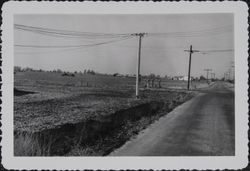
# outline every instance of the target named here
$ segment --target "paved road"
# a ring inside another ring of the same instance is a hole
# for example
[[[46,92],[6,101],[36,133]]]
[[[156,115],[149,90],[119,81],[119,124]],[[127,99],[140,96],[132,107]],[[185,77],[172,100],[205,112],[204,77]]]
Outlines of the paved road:
[[[191,100],[178,107],[170,113],[146,129],[133,139],[129,141],[123,146],[109,155],[113,156],[208,156],[212,155],[221,156],[234,155],[235,147],[235,141],[234,137],[235,133],[234,124],[234,92],[223,83],[222,82],[218,82],[208,89],[200,92],[200,94]]]

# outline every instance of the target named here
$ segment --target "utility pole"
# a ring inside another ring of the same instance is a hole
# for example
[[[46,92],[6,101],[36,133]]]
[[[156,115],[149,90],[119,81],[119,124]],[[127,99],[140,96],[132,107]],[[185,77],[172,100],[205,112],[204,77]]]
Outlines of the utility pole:
[[[192,45],[190,45],[190,49],[188,50],[183,50],[189,52],[190,53],[189,58],[189,63],[188,76],[188,83],[187,88],[189,91],[190,87],[190,79],[191,65],[192,53],[196,52],[200,52],[198,50],[194,50],[192,49]]]
[[[147,33],[137,33],[133,34],[130,35],[134,36],[138,36],[139,40],[139,44],[138,55],[137,70],[136,79],[136,98],[139,99],[139,82],[140,72],[140,68],[141,52],[141,45],[142,37]]]
[[[212,71],[212,69],[205,69],[203,70],[207,72],[207,83],[208,81],[208,76],[210,71]]]

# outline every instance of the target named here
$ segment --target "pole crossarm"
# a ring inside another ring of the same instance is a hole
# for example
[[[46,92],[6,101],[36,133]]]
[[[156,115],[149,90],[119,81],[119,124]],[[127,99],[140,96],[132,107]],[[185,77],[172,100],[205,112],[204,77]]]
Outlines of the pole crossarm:
[[[199,52],[201,51],[197,50],[184,50],[184,51],[192,53]]]
[[[149,33],[132,33],[131,36],[141,36],[142,37],[148,34]]]

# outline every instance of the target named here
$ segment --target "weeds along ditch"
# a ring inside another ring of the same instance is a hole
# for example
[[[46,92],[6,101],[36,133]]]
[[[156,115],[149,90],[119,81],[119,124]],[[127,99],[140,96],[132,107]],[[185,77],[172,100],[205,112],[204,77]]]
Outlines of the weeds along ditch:
[[[32,150],[30,155],[49,155],[64,155],[68,153],[72,150],[72,147],[92,147],[97,148],[98,143],[101,141],[106,140],[106,148],[102,150],[101,155],[105,155],[113,149],[113,146],[118,146],[120,145],[129,138],[124,129],[131,124],[138,122],[141,118],[145,117],[149,117],[154,115],[163,107],[164,103],[160,102],[150,102],[152,103],[143,104],[123,111],[119,111],[113,114],[106,116],[100,117],[94,120],[92,119],[84,122],[80,122],[75,124],[64,124],[57,128],[45,130],[37,133],[30,134],[27,132],[23,132],[20,134],[16,134],[16,140],[20,139],[26,139],[31,138],[33,142],[38,144],[33,147],[41,150],[34,150],[34,154],[32,154]],[[98,151],[98,149],[92,149],[94,150]]]
[[[192,97],[192,94],[183,93],[173,99],[164,101],[160,100],[155,100],[126,109],[117,111],[108,115],[101,116],[76,123],[67,123],[56,127],[52,129],[46,129],[39,132],[35,132],[33,133],[26,131],[19,132],[15,130],[14,150],[15,156],[103,156],[107,155],[115,149],[123,145],[128,140],[153,122],[169,112],[179,105]]]

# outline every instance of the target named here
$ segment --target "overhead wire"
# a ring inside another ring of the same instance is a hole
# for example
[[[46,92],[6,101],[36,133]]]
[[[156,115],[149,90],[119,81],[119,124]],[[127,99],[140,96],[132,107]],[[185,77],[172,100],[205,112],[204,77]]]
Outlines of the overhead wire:
[[[92,40],[99,39],[115,38],[124,37],[122,36],[111,36],[113,37],[109,36],[110,37],[104,36],[106,37],[102,36],[91,36],[87,35],[83,36],[84,35],[80,36],[69,35],[57,33],[52,33],[52,34],[47,32],[41,31],[37,31],[22,29],[18,29],[21,30],[28,31],[32,33],[43,35],[51,37],[62,38],[80,39],[88,39]]]
[[[198,50],[197,53],[200,53],[204,55],[206,54],[215,53],[219,53],[230,52],[234,52],[234,49],[216,49],[214,50]]]
[[[219,31],[227,29],[230,29],[231,30],[233,25],[225,25],[227,26],[217,27],[207,29],[197,30],[196,30],[181,32],[171,32],[155,33],[147,33],[153,35],[157,35],[172,34],[176,34],[191,33],[195,33],[206,32],[215,31]]]
[[[73,38],[84,38],[88,39],[105,38],[113,38],[131,35],[135,34],[133,33],[125,33],[121,34],[117,33],[101,33],[85,32],[81,32],[65,30],[61,30],[48,28],[38,27],[29,26],[17,24],[14,24],[14,28],[17,29],[45,35],[50,36],[62,37]],[[179,32],[175,32],[155,33],[147,33],[146,35],[147,37],[158,36],[162,37],[166,36],[171,37],[190,37],[203,36],[207,34],[212,34],[216,35],[217,34],[222,34],[226,32],[224,31],[232,31],[232,25],[229,25],[221,27],[193,31]]]
[[[19,27],[30,28],[38,30],[48,30],[56,32],[64,32],[68,33],[83,34],[92,34],[90,35],[94,34],[97,35],[95,34],[100,35],[127,35],[129,34],[124,34],[108,33],[101,33],[85,32],[79,31],[63,30],[49,28],[39,27],[28,26],[26,25],[14,24],[15,27]]]
[[[37,51],[33,53],[52,53],[56,52],[69,51],[91,47],[102,45],[104,45],[108,44],[122,41],[132,38],[131,36],[127,36],[126,38],[115,40],[103,42],[92,44],[83,45],[71,46],[63,46],[63,48],[59,50],[59,49],[52,51],[47,51],[37,52]],[[18,47],[31,48],[47,48],[50,46],[39,46],[29,45],[25,45],[15,44],[14,46]],[[31,52],[15,52],[18,53],[23,53],[28,54]],[[58,49],[58,46],[57,47]]]
[[[86,32],[82,32],[66,30],[53,29],[49,28],[39,27],[28,26],[26,25],[14,24],[14,28],[20,30],[32,32],[49,36],[63,37],[70,38],[76,38],[97,39],[103,39],[101,38],[109,39],[113,39],[113,40],[102,42],[88,44],[72,45],[33,45],[21,44],[17,44],[13,45],[16,47],[29,48],[48,48],[46,49],[54,48],[63,49],[80,48],[96,46],[110,43],[128,39],[129,38],[134,37],[135,33],[125,33],[121,34],[113,33],[100,33]],[[222,34],[226,32],[227,31],[232,31],[232,25],[228,25],[226,26],[220,27],[201,30],[182,32],[176,32],[154,33],[148,33],[144,36],[151,37],[164,37],[166,36],[171,37],[192,37],[199,36]],[[233,49],[222,49],[218,50],[205,50],[199,52],[201,53],[220,52],[224,52],[233,51]],[[148,47],[143,47],[141,48],[146,48],[158,50],[167,50],[165,49],[156,48]],[[120,38],[122,39],[117,39]]]
[[[125,37],[128,35],[120,35],[114,36],[116,35],[109,36],[93,35],[95,34],[91,35],[75,35],[60,33],[53,33],[46,31],[32,30],[22,29],[18,29],[21,30],[28,31],[33,33],[47,36],[54,37],[63,38],[84,39],[99,39],[114,38]]]
[[[202,30],[191,31],[185,32],[173,32],[157,33],[147,33],[147,36],[150,37],[156,37],[158,36],[163,37],[167,36],[168,37],[192,37],[208,35],[214,34],[213,35],[221,34],[225,34],[227,30],[228,31],[232,31],[233,30],[231,25],[229,25],[227,26],[214,28]]]
[[[80,32],[65,30],[61,30],[53,29],[38,27],[27,26],[23,25],[15,24],[14,27],[15,29],[20,30],[27,31],[40,34],[51,36],[55,36],[60,37],[60,36],[64,37],[73,38],[90,38],[88,39],[97,38],[112,38],[128,36],[131,34],[123,34],[105,33],[100,33],[84,32]]]
[[[214,50],[200,50],[200,52],[230,52],[235,50],[233,49],[218,49]]]
[[[120,41],[125,40],[131,38],[131,36],[127,36],[122,39],[113,40],[109,41],[102,42],[90,44],[76,45],[57,45],[59,46],[53,45],[29,45],[19,44],[15,44],[13,45],[17,47],[32,48],[64,48],[79,47],[87,47],[99,45],[107,44]]]
[[[157,50],[170,51],[168,50],[175,51],[181,50],[186,47],[182,46],[178,46],[180,47],[176,46],[175,47],[173,46],[161,47],[145,46],[140,47],[143,49],[152,50]],[[208,50],[199,50],[196,52],[200,53],[207,52],[205,53],[214,52],[230,52],[235,50],[233,49],[217,49],[211,50],[212,49]],[[139,47],[127,45],[119,45],[118,47],[132,48],[136,48],[135,49]]]

